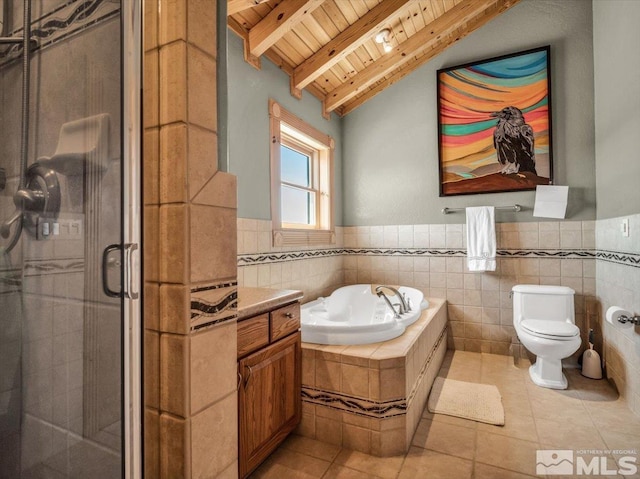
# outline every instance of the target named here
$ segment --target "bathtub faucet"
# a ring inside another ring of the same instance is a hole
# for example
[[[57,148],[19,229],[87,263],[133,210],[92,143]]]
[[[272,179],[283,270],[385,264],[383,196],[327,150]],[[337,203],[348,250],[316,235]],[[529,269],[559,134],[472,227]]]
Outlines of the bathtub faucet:
[[[380,285],[375,288],[376,293],[378,297],[382,297],[387,303],[394,313],[395,318],[399,318],[400,314],[404,314],[409,311],[406,301],[402,294],[396,289],[392,287],[383,285]],[[385,293],[382,290],[386,289],[394,293],[398,298],[400,302],[398,305],[398,310],[397,312]]]

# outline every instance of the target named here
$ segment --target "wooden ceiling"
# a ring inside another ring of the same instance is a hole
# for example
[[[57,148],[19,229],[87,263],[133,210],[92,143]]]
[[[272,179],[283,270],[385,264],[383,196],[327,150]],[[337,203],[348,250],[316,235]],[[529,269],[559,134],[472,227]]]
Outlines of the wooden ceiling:
[[[516,4],[520,0],[228,0],[228,26],[243,39],[245,60],[260,69],[260,57],[264,55],[289,75],[292,95],[301,98],[301,90],[305,89],[322,101],[325,118],[333,111],[340,115],[345,115],[443,51],[448,47]],[[392,30],[388,38],[393,48],[386,54],[382,44],[376,43],[375,36],[385,28]]]

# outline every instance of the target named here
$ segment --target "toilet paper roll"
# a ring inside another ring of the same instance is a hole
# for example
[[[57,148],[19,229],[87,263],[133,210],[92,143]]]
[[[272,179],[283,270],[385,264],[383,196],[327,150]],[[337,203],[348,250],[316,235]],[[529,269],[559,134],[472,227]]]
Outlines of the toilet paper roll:
[[[630,312],[620,307],[616,306],[611,306],[607,311],[605,317],[607,322],[618,328],[623,329],[628,329],[633,327],[633,324],[630,322],[624,323],[624,324],[618,321],[618,318],[623,315],[629,317],[633,316]]]

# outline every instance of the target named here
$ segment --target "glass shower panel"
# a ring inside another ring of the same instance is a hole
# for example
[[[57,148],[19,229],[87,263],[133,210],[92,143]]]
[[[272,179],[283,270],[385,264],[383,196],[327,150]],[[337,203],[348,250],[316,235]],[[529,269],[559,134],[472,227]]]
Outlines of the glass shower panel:
[[[112,289],[119,290],[122,267],[120,249],[103,258],[103,251],[111,244],[122,244],[122,153],[121,120],[122,114],[121,47],[122,27],[120,2],[111,0],[31,0],[30,98],[28,110],[23,113],[23,65],[21,44],[4,41],[0,46],[0,220],[8,237],[0,237],[0,478],[121,478],[123,469],[123,410],[122,297],[109,297],[103,290],[103,274]],[[23,35],[24,0],[5,0],[4,35],[17,38]],[[25,135],[20,122],[24,114],[28,115],[26,171],[21,170],[21,144]],[[23,229],[14,246],[7,251],[21,224]],[[9,223],[16,210],[18,220]]]

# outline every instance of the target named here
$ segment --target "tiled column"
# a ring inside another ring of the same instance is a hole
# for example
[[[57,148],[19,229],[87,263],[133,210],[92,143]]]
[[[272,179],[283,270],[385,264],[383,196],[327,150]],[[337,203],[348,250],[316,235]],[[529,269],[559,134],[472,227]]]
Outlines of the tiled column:
[[[236,321],[236,181],[233,175],[218,171],[216,88],[216,0],[156,0],[145,2],[144,168],[145,354],[145,476],[162,478],[237,477]]]

